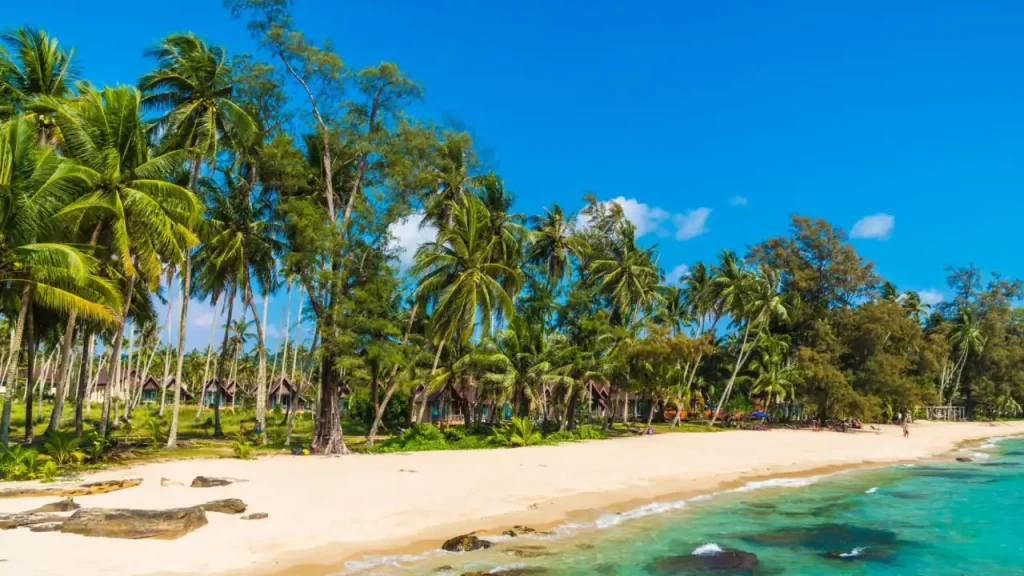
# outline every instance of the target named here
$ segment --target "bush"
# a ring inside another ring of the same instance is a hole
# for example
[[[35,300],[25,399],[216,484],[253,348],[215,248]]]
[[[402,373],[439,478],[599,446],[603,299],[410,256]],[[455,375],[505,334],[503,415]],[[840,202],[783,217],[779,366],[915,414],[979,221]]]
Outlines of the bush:
[[[605,430],[598,426],[590,425],[580,425],[573,431],[573,435],[580,440],[595,440],[608,438]]]
[[[464,440],[466,437],[465,429],[452,427],[447,429],[443,432],[444,438],[447,442],[458,442]]]
[[[510,446],[527,446],[539,444],[542,440],[542,434],[534,429],[533,423],[530,419],[526,418],[513,417],[504,427],[493,429],[493,437],[496,444]]]
[[[38,451],[19,444],[8,446],[0,446],[0,477],[10,480],[27,480],[35,477],[38,463]]]
[[[235,440],[231,446],[236,458],[246,460],[252,458],[253,446],[250,442],[241,435],[237,435]]]
[[[59,466],[76,465],[82,463],[86,458],[86,454],[80,450],[80,439],[69,433],[51,432],[46,435],[46,441],[43,448],[44,452]]]
[[[52,460],[48,460],[39,468],[39,474],[43,482],[51,482],[55,481],[60,471],[56,462]]]
[[[554,444],[565,442],[574,442],[580,440],[571,431],[558,431],[547,435],[545,438],[545,443]]]

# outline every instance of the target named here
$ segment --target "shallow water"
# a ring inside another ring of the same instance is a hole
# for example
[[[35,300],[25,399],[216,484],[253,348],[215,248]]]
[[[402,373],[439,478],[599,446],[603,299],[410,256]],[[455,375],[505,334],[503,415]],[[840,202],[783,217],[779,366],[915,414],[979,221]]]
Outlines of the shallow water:
[[[461,554],[430,553],[422,557],[371,558],[349,564],[345,574],[414,575],[475,572],[512,574],[642,576],[701,574],[827,575],[852,574],[1024,574],[1024,521],[1019,518],[1024,502],[1024,439],[1008,439],[958,454],[974,458],[974,462],[906,465],[803,479],[784,479],[749,484],[740,489],[685,501],[652,504],[621,514],[608,514],[591,523],[564,525],[548,536],[499,539],[490,550]]]

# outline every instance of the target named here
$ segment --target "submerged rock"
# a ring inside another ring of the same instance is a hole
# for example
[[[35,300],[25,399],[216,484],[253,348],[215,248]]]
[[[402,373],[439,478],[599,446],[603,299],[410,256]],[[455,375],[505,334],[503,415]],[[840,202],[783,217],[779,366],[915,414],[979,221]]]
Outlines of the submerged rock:
[[[494,574],[498,574],[504,576],[531,576],[548,573],[548,569],[537,567],[511,567],[506,569],[489,570],[468,572],[463,573],[459,576],[482,576]]]
[[[225,478],[198,476],[191,482],[191,487],[196,488],[217,487],[230,485],[233,481],[229,479]]]
[[[649,569],[657,575],[694,574],[715,573],[750,574],[759,568],[759,561],[756,555],[752,553],[725,547],[719,547],[715,545],[707,545],[699,548],[692,553],[687,555],[663,557],[650,564]]]
[[[143,479],[126,479],[124,480],[112,480],[89,483],[77,486],[55,486],[39,488],[23,488],[0,490],[0,498],[39,497],[51,496],[56,497],[73,497],[102,494],[133,487],[141,484]]]
[[[528,526],[522,525],[517,525],[512,528],[518,533],[525,534],[534,533],[536,530]]]
[[[54,513],[52,512],[68,512],[76,510],[81,506],[74,502],[73,498],[68,497],[59,501],[44,505],[38,508],[25,512],[25,514]]]
[[[467,534],[452,538],[443,543],[442,549],[451,552],[464,552],[490,548],[492,543],[488,541],[480,539],[476,536],[472,534]]]
[[[160,510],[145,510],[90,508],[79,509],[64,523],[61,532],[94,537],[133,539],[153,538],[158,539],[177,539],[207,524],[206,514],[202,507],[195,507]]]
[[[743,540],[758,544],[801,548],[824,554],[834,551],[848,551],[856,549],[870,549],[875,551],[892,550],[900,544],[895,532],[888,530],[862,527],[845,524],[824,524],[801,527],[779,527],[767,532],[742,536]]]
[[[200,507],[207,512],[214,512],[228,514],[239,514],[246,511],[247,506],[242,500],[235,498],[230,499],[224,499],[212,501],[201,505]]]
[[[957,457],[956,460],[958,462],[973,462],[973,459],[969,457]]]
[[[502,531],[502,536],[505,536],[513,538],[517,537],[518,535],[515,531],[510,529],[503,532]]]
[[[546,547],[537,545],[523,545],[508,548],[506,552],[508,555],[519,558],[534,558],[551,555],[551,553]]]
[[[268,518],[269,514],[267,513],[260,512],[258,513],[254,513],[241,517],[242,520],[259,520]]]

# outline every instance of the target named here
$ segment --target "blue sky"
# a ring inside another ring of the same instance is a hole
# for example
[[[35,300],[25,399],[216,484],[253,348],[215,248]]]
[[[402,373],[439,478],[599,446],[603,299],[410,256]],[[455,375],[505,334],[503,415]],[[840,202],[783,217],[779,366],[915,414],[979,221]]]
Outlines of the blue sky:
[[[315,39],[330,38],[348,65],[356,68],[390,59],[425,86],[426,101],[416,112],[435,119],[454,118],[473,132],[478,145],[517,196],[520,211],[535,212],[554,201],[576,210],[586,190],[605,200],[620,198],[648,242],[658,242],[665,271],[785,232],[792,213],[823,217],[863,237],[853,239],[856,248],[900,288],[946,293],[944,266],[971,263],[1012,276],[1024,276],[1017,250],[1018,215],[1024,207],[1021,128],[1024,124],[1024,77],[1019,70],[1024,38],[1018,31],[1024,5],[1018,2],[783,2],[561,1],[297,1],[297,25]],[[182,0],[171,5],[111,0],[99,12],[84,11],[78,1],[56,0],[44,14],[29,2],[9,3],[0,15],[0,27],[28,24],[44,28],[75,49],[81,75],[98,84],[134,81],[152,65],[140,53],[167,32],[191,30],[235,52],[254,49],[241,22],[233,22],[217,0]],[[198,310],[188,338],[190,345],[206,345],[208,310]],[[285,299],[273,299],[270,321],[278,324]]]

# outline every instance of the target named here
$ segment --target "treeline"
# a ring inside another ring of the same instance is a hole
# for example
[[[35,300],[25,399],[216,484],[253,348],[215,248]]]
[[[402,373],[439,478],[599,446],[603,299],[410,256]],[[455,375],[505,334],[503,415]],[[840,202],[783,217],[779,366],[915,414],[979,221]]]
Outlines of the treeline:
[[[724,251],[714,263],[696,263],[678,285],[667,285],[653,247],[641,247],[620,206],[589,198],[579,215],[554,205],[530,217],[513,211],[514,197],[476,155],[470,135],[408,115],[407,107],[422,98],[421,87],[392,63],[349,70],[329,44],[318,45],[294,27],[285,0],[227,0],[227,8],[247,26],[260,48],[258,55],[232,54],[191,34],[172,34],[147,52],[154,68],[132,85],[98,88],[76,77],[70,51],[42,31],[26,28],[7,33],[0,59],[0,277],[7,352],[0,369],[6,388],[0,438],[7,443],[13,397],[24,397],[29,442],[39,357],[49,358],[57,379],[49,429],[62,428],[65,403],[75,406],[75,431],[83,432],[82,408],[92,376],[106,357],[113,384],[105,387],[98,433],[108,433],[118,393],[129,411],[143,370],[198,391],[207,380],[248,379],[256,398],[265,398],[272,377],[289,374],[315,397],[315,442],[324,453],[344,453],[340,399],[362,393],[370,399],[372,432],[402,397],[407,420],[425,421],[429,395],[447,385],[475,390],[467,415],[483,405],[554,420],[564,429],[589,415],[597,387],[647,400],[648,419],[664,404],[693,413],[761,409],[775,416],[886,418],[927,405],[964,405],[973,416],[1016,416],[1023,397],[1021,319],[1013,307],[1021,284],[995,275],[985,282],[975,267],[950,271],[952,300],[929,309],[914,292],[898,293],[826,222],[795,217],[789,234],[751,247],[745,256]],[[302,320],[314,329],[312,341],[274,353],[266,345],[270,294],[297,293],[304,314],[282,326],[286,335]],[[217,338],[203,352],[185,351],[190,300],[209,300],[217,312]],[[403,270],[394,227],[412,221],[437,234],[417,249],[412,266]],[[172,417],[168,446],[176,445],[180,388],[165,386]],[[155,304],[177,292],[175,316],[158,317]],[[265,431],[266,405],[258,400],[255,416]],[[177,325],[177,342],[168,341],[170,323]]]

